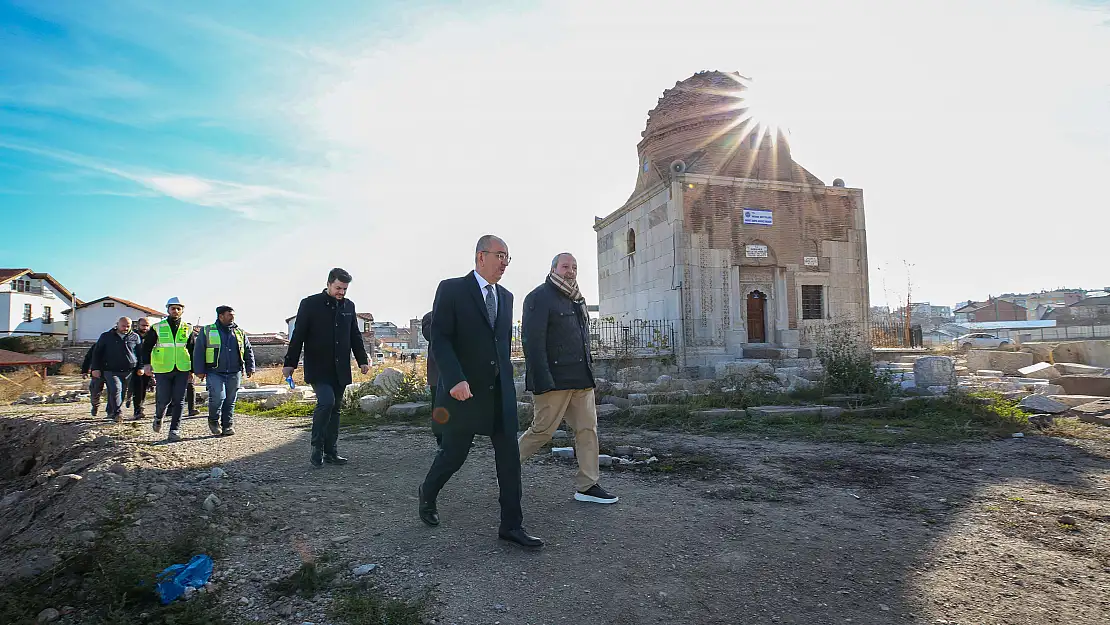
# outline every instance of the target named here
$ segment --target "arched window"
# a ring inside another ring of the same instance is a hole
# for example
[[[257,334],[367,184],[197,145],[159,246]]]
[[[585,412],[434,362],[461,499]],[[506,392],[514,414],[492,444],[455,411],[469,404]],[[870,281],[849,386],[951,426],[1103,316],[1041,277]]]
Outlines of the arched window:
[[[636,235],[634,229],[630,228],[627,233],[627,253],[630,255],[635,253],[636,249]]]

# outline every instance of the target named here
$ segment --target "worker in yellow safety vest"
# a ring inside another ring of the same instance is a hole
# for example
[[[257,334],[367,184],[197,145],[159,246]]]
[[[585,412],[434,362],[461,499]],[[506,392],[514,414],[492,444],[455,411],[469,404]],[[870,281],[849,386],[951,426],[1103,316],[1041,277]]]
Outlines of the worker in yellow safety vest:
[[[208,419],[210,431],[215,435],[230,436],[234,434],[233,423],[235,402],[243,371],[248,378],[254,373],[255,363],[253,350],[245,334],[234,322],[236,312],[229,306],[223,305],[216,308],[217,318],[216,323],[205,326],[198,334],[193,350],[193,372],[207,385],[209,410]]]
[[[186,388],[192,379],[192,360],[191,356],[195,341],[191,325],[182,320],[184,306],[176,296],[166,303],[167,318],[155,324],[144,338],[142,353],[145,374],[156,376],[156,412],[153,423],[153,430],[160,433],[163,419],[168,409],[171,421],[167,441],[174,442],[180,440],[180,424],[184,408]]]

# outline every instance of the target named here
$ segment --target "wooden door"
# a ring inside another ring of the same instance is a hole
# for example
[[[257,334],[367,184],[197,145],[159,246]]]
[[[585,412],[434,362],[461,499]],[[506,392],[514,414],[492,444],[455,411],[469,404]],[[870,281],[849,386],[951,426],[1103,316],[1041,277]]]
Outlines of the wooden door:
[[[766,295],[759,291],[752,291],[747,298],[747,330],[749,343],[766,343],[765,320]]]

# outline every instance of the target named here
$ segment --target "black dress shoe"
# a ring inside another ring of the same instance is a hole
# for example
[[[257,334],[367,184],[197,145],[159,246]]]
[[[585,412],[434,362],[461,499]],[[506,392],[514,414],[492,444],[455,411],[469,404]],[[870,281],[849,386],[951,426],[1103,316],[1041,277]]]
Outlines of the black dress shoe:
[[[336,453],[325,453],[323,459],[324,462],[328,464],[343,465],[348,463],[348,459],[344,457],[340,456]]]
[[[500,530],[498,535],[500,539],[511,542],[528,549],[538,549],[544,547],[544,542],[539,538],[530,535],[522,528],[510,530]]]
[[[323,453],[322,448],[317,447],[313,447],[312,452],[310,458],[311,465],[316,468],[319,468],[323,466]]]
[[[429,501],[424,497],[422,485],[418,489],[419,508],[418,509],[420,519],[426,524],[433,527],[438,526],[440,522],[435,501]]]

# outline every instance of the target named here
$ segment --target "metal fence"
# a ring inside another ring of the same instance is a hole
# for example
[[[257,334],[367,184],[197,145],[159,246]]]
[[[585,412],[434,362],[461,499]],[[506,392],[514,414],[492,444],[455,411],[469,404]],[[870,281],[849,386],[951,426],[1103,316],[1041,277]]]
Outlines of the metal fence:
[[[871,346],[889,348],[919,348],[923,346],[922,326],[915,324],[909,325],[908,332],[905,321],[892,319],[871,320],[869,325]]]
[[[590,347],[593,357],[640,356],[674,354],[675,336],[672,322],[663,320],[636,320],[625,322],[591,319],[589,331]],[[511,348],[513,356],[518,357],[523,355],[521,328],[517,325],[513,330]]]
[[[615,356],[673,354],[675,343],[674,323],[666,320],[645,320],[619,321],[593,319],[590,324],[590,345],[593,356],[610,357]]]

